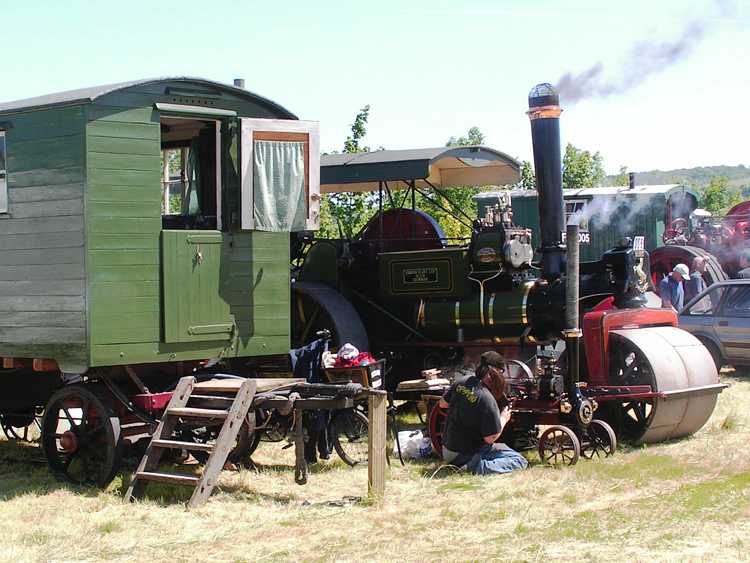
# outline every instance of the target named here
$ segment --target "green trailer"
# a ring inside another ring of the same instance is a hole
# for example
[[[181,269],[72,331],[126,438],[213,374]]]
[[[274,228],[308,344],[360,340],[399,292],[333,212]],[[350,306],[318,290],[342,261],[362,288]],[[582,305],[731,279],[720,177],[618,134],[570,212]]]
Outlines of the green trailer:
[[[241,88],[201,79],[170,78],[136,81],[55,94],[0,104],[0,386],[0,419],[20,423],[45,404],[50,392],[68,382],[94,383],[119,377],[143,391],[142,381],[156,374],[169,382],[203,363],[288,354],[290,346],[289,232],[316,229],[319,221],[319,124],[300,120],[278,104]]]
[[[583,220],[582,227],[589,231],[589,239],[581,246],[581,259],[589,261],[596,260],[608,249],[614,247],[623,237],[644,236],[646,248],[649,252],[663,245],[663,236],[666,227],[677,217],[686,217],[698,205],[698,194],[687,186],[675,184],[661,185],[622,186],[564,190],[565,213],[567,221],[575,214]],[[539,217],[537,192],[533,190],[513,190],[511,196],[515,223],[533,229],[535,249],[539,247]],[[498,203],[498,192],[484,192],[475,196],[479,218],[484,217],[487,208]]]

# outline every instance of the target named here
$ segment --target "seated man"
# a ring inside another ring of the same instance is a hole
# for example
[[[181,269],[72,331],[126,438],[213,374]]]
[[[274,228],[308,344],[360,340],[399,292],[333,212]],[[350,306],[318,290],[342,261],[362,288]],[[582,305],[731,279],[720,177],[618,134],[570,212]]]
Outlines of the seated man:
[[[504,377],[505,361],[498,352],[490,351],[483,353],[476,374],[455,382],[444,395],[440,402],[440,406],[448,410],[443,443],[443,459],[447,462],[469,470],[476,474],[508,473],[516,469],[525,469],[529,465],[524,457],[504,444],[495,444],[511,416],[507,405],[501,410],[497,402],[505,398],[506,382]]]

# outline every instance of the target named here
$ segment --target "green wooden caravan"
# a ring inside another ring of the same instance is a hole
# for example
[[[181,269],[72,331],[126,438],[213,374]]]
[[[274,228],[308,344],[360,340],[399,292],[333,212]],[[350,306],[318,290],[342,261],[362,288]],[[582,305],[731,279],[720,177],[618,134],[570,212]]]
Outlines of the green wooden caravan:
[[[603,187],[582,189],[564,189],[565,214],[568,221],[575,213],[582,222],[582,227],[589,231],[589,239],[581,247],[581,259],[590,261],[597,260],[607,250],[614,247],[623,237],[644,236],[646,249],[651,251],[664,244],[662,238],[666,226],[676,217],[686,216],[697,207],[698,193],[685,185],[672,184],[668,185],[647,185]],[[539,216],[537,192],[533,190],[515,190],[511,192],[513,214],[516,224],[532,229],[535,248],[539,247]],[[475,196],[479,217],[483,217],[488,207],[498,203],[498,192],[484,192]]]
[[[319,215],[319,142],[317,123],[303,121],[276,103],[238,87],[195,78],[166,78],[102,86],[0,104],[0,357],[6,370],[23,367],[81,376],[95,368],[283,354],[290,348],[290,295],[289,232],[318,228]]]

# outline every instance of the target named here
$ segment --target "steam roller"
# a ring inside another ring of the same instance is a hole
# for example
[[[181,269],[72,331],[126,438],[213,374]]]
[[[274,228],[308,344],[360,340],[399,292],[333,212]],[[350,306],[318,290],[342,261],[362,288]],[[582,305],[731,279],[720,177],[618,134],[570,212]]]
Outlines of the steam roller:
[[[349,341],[366,345],[373,354],[386,359],[385,387],[399,398],[400,381],[418,378],[421,370],[439,367],[445,375],[467,372],[485,350],[498,350],[508,361],[508,397],[513,416],[500,440],[516,448],[534,447],[548,463],[564,463],[614,453],[618,438],[640,444],[683,437],[698,431],[710,417],[723,386],[709,352],[693,335],[679,329],[674,310],[648,308],[647,294],[652,284],[649,256],[637,232],[617,243],[596,261],[580,262],[580,226],[566,223],[562,186],[558,93],[550,84],[539,84],[528,95],[540,219],[539,246],[533,247],[531,230],[514,224],[510,192],[498,192],[498,203],[487,207],[484,217],[471,223],[471,239],[460,244],[446,238],[435,220],[416,209],[382,208],[353,239],[308,240],[306,255],[298,257],[292,290],[293,333],[303,337],[326,325],[334,334],[334,346]],[[364,179],[403,177],[414,198],[418,182],[429,183],[440,175],[409,160],[408,167],[399,165],[398,155],[385,150],[357,165],[346,165],[338,155],[320,170],[327,191],[367,188]],[[452,149],[486,185],[488,172],[477,173],[483,162],[494,163],[503,154],[480,147]],[[443,413],[436,407],[430,414],[430,430],[436,452],[440,452]]]

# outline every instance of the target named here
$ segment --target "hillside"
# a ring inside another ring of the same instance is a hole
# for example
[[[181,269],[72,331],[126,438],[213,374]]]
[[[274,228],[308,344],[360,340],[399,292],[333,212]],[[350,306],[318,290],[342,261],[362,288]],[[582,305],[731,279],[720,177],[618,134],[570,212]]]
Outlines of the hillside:
[[[696,186],[706,186],[712,177],[723,176],[728,178],[730,186],[740,188],[745,195],[750,195],[750,168],[743,165],[734,166],[721,165],[717,166],[711,166],[677,169],[664,171],[656,170],[636,172],[636,183],[641,184],[657,184],[684,183]],[[607,176],[607,183],[616,183],[617,175]]]

